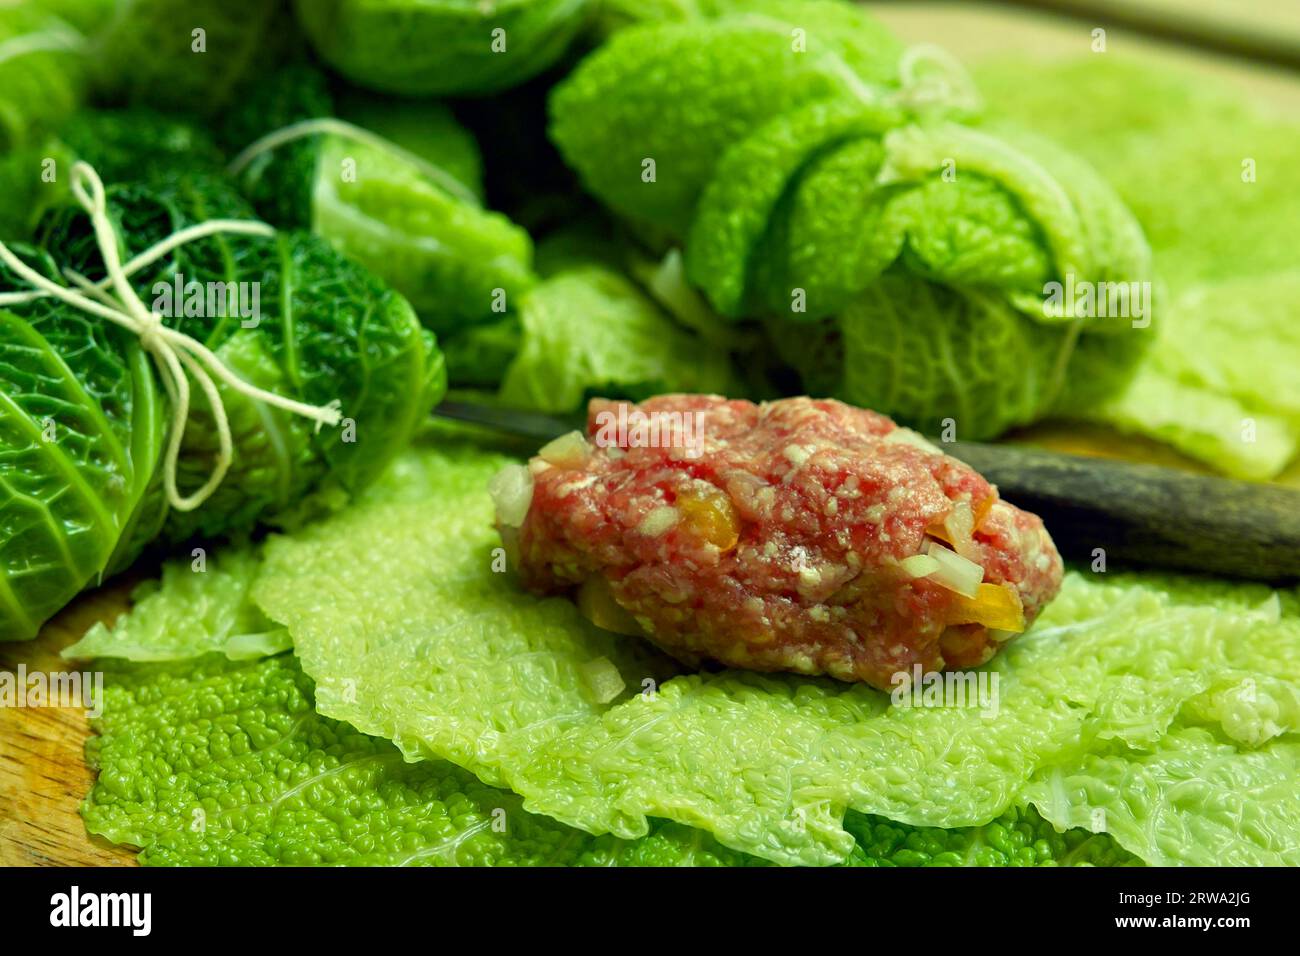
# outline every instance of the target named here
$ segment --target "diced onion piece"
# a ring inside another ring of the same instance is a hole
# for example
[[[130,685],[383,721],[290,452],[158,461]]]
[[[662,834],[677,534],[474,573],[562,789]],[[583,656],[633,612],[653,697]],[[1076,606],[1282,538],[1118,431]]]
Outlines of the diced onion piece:
[[[926,530],[927,534],[946,543],[959,554],[972,560],[978,555],[974,547],[973,532],[978,523],[975,513],[967,501],[962,500],[954,503],[953,507],[945,516],[942,521],[929,525]]]
[[[920,578],[925,577],[939,570],[942,566],[939,561],[929,555],[919,554],[903,559],[900,563],[901,567],[908,576],[914,578]]]
[[[1014,588],[1000,584],[981,583],[974,598],[958,595],[948,614],[949,624],[981,624],[995,632],[1021,633],[1026,627],[1022,602],[1018,593]]]
[[[539,450],[539,458],[558,468],[579,468],[586,462],[590,449],[585,436],[581,431],[574,430],[549,442]]]
[[[498,521],[505,527],[520,528],[530,508],[534,488],[533,477],[528,467],[520,464],[509,464],[500,470],[488,483],[488,490],[495,504]]]
[[[953,507],[943,521],[943,525],[950,537],[950,542],[955,545],[959,545],[964,542],[970,542],[974,527],[974,521],[973,512],[969,503],[965,499],[954,503]]]
[[[928,575],[928,579],[940,585],[972,599],[977,596],[979,585],[983,579],[984,569],[978,564],[958,554],[940,543],[931,541],[927,549],[927,555],[938,561],[942,567]]]
[[[956,514],[950,512],[943,520],[927,526],[925,533],[954,547],[960,539],[961,530],[965,523],[964,514]],[[971,528],[967,537],[973,540],[973,534],[981,528],[991,512],[993,506],[999,499],[996,492],[980,500],[972,507],[964,502],[955,503],[971,510]]]
[[[614,633],[630,636],[645,636],[632,614],[618,604],[612,594],[607,580],[598,574],[587,578],[578,590],[576,603],[580,613],[595,626]]]
[[[599,657],[579,665],[582,677],[596,703],[603,704],[611,702],[621,694],[626,685],[620,673],[613,663],[604,657]]]
[[[943,522],[950,537],[952,546],[957,553],[973,561],[977,560],[980,556],[974,541],[973,534],[976,523],[973,511],[968,501],[955,502],[955,506]]]

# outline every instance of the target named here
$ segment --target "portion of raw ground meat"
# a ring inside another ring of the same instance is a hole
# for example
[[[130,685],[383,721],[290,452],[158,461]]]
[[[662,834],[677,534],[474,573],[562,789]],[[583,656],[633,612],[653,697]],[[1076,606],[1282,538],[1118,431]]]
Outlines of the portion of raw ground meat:
[[[587,439],[576,433],[551,443],[526,468],[497,478],[498,522],[525,585],[538,593],[573,592],[588,615],[603,627],[643,636],[686,662],[711,659],[736,668],[822,674],[890,689],[919,664],[923,672],[983,664],[1055,596],[1063,574],[1061,559],[1038,517],[1008,505],[978,473],[882,415],[833,401],[794,398],[760,404],[699,395],[667,395],[637,405],[599,400],[590,403]]]

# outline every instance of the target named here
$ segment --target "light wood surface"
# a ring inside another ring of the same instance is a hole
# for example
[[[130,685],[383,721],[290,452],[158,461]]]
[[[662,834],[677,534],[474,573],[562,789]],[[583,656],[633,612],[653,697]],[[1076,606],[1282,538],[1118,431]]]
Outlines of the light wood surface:
[[[84,761],[83,748],[90,731],[83,708],[27,707],[0,707],[0,865],[132,865],[135,857],[131,851],[88,836],[79,815],[79,805],[94,780]],[[56,673],[79,669],[61,659],[59,651],[75,641],[97,620],[111,620],[127,606],[130,583],[125,581],[85,595],[49,623],[34,642],[0,644],[0,669],[15,671],[22,663],[28,672]]]

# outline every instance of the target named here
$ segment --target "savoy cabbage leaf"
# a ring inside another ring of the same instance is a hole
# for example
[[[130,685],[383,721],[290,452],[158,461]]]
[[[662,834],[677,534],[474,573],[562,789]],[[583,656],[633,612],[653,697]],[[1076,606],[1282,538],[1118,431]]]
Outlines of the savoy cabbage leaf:
[[[324,432],[220,385],[236,443],[230,474],[201,508],[190,512],[169,510],[159,467],[171,409],[150,358],[132,335],[67,305],[42,297],[4,310],[3,433],[8,453],[0,470],[9,526],[0,569],[5,600],[0,639],[29,639],[41,623],[82,589],[127,565],[154,538],[176,540],[243,529],[300,506],[307,493],[326,485],[352,492],[371,480],[412,434],[446,385],[441,356],[405,301],[368,273],[309,235],[282,233],[269,237],[219,235],[189,243],[132,278],[146,303],[177,283],[243,283],[259,292],[260,308],[251,325],[229,298],[213,309],[165,308],[169,324],[201,341],[235,372],[256,384],[316,405],[339,399],[353,425]],[[181,164],[175,170],[107,187],[107,202],[128,258],[189,224],[216,217],[252,218],[233,186],[211,171]],[[98,249],[83,211],[70,206],[51,211],[41,229],[46,273],[68,266],[95,280],[103,274]],[[197,393],[176,470],[182,492],[195,488],[210,474],[216,442],[206,398]],[[5,270],[5,292],[24,288]]]
[[[998,61],[979,68],[978,77],[997,113],[1065,143],[1085,157],[1122,197],[1146,232],[1163,288],[1155,341],[1128,387],[1113,386],[1100,406],[1062,408],[1164,441],[1213,467],[1241,477],[1274,477],[1300,450],[1300,382],[1293,373],[1300,360],[1300,343],[1293,318],[1300,288],[1295,259],[1300,200],[1284,172],[1300,159],[1300,132],[1294,122],[1222,84],[1117,58],[1087,58],[1053,65],[1035,64],[1033,83],[1025,83],[1023,61]]]
[[[996,297],[889,273],[847,305],[836,319],[829,320],[800,339],[774,323],[769,327],[776,345],[804,375],[810,388],[832,391],[847,401],[869,408],[909,408],[908,420],[932,434],[939,434],[950,421],[963,433],[972,422],[1023,422],[1035,418],[1046,395],[1059,394],[1064,386],[1068,342],[1057,329],[1028,321]]]
[[[799,106],[838,95],[853,96],[863,82],[890,84],[896,72],[902,45],[866,14],[836,2],[797,4],[758,4],[753,13],[697,22],[655,24],[623,30],[587,58],[553,92],[550,105],[552,139],[591,192],[617,213],[684,235],[721,154],[773,117]],[[791,20],[773,14],[797,9],[799,25],[809,28],[808,51],[798,53],[791,44]],[[833,26],[817,30],[823,17]],[[844,17],[852,20],[851,29],[842,29]]]
[[[233,664],[213,655],[187,665],[118,667],[110,671],[104,711],[87,746],[88,763],[100,773],[81,810],[89,832],[140,849],[140,862],[147,865],[611,866],[738,865],[754,862],[679,824],[661,822],[641,841],[594,837],[521,810],[518,796],[481,784],[473,775],[441,760],[408,764],[393,744],[314,713],[312,684],[289,655]]]
[[[440,341],[447,362],[449,385],[456,388],[482,389],[495,391],[503,380],[510,365],[520,350],[522,338],[522,325],[518,314],[511,313],[495,321],[473,325]]]
[[[919,428],[934,431],[951,419],[966,438],[987,438],[1060,409],[1086,407],[1123,384],[1152,340],[1150,301],[1123,300],[1130,308],[1048,307],[1051,284],[1130,290],[1150,279],[1151,255],[1141,229],[1109,184],[1070,152],[1010,124],[981,119],[959,68],[921,49],[904,50],[865,14],[840,4],[717,4],[696,19],[650,22],[620,30],[553,91],[551,136],[593,195],[633,223],[657,227],[683,246],[687,277],[723,317],[765,320],[776,350],[801,376],[804,389],[866,404]],[[908,304],[895,313],[880,303],[897,298]],[[1076,349],[1089,360],[1072,365]],[[1091,339],[1114,339],[1099,349]]]
[[[556,412],[579,411],[587,398],[598,394],[639,400],[661,392],[735,393],[737,383],[726,353],[707,347],[697,336],[675,325],[639,289],[616,271],[591,263],[574,265],[547,278],[526,295],[521,306],[518,350],[501,380],[500,397],[506,405]]]
[[[544,70],[559,58],[585,23],[591,4],[586,0],[498,0],[490,5],[460,0],[294,0],[299,22],[320,58],[356,84],[375,91],[413,96],[458,96],[486,94],[511,87]]]
[[[69,173],[75,161],[82,160],[91,164],[104,182],[116,182],[166,174],[173,166],[197,167],[216,171],[222,158],[214,142],[194,125],[143,106],[117,110],[81,109],[60,126],[58,134],[45,137],[42,142],[0,157],[0,238],[29,240],[47,212],[69,202]]]
[[[347,127],[327,127],[260,152],[236,171],[242,189],[263,216],[280,227],[307,228],[389,283],[408,299],[426,326],[445,336],[468,326],[494,321],[516,308],[518,299],[533,283],[531,238],[504,215],[482,207],[478,147],[442,104],[428,101],[387,108],[374,99],[352,94],[339,110],[364,138],[349,134]],[[319,72],[292,66],[274,74],[223,123],[222,140],[233,154],[251,146],[261,137],[303,121],[332,117],[336,106]]]
[[[93,83],[96,98],[105,104],[150,106],[195,115],[216,116],[258,85],[262,75],[297,42],[286,0],[93,0],[103,9],[95,21]]]
[[[261,552],[246,543],[220,547],[191,560],[170,560],[163,565],[160,579],[147,579],[132,590],[132,609],[111,625],[99,621],[79,640],[61,651],[64,659],[117,658],[136,661],[170,661],[191,659],[218,651],[233,660],[250,659],[276,654],[288,649],[292,643],[287,631],[269,621],[248,595],[260,566]]]
[[[152,493],[152,476],[161,454],[165,408],[147,353],[123,331],[44,299],[21,308],[0,309],[0,439],[5,452],[0,458],[0,500],[4,526],[0,539],[0,639],[25,639],[111,563],[116,546]],[[57,275],[55,264],[48,257],[32,255],[47,275]]]
[[[476,136],[461,124],[446,102],[422,98],[397,99],[345,87],[335,93],[337,116],[364,128],[435,166],[466,188],[481,202],[485,200],[484,161]]]
[[[844,861],[854,850],[845,812],[868,813],[916,827],[982,827],[1008,811],[1034,805],[1059,827],[1081,826],[1082,810],[1107,806],[1087,783],[1090,774],[1146,767],[1154,807],[1175,817],[1157,834],[1137,823],[1104,830],[1146,862],[1205,864],[1221,858],[1279,864],[1293,861],[1300,807],[1274,783],[1293,768],[1297,711],[1285,705],[1300,685],[1300,621],[1291,595],[1280,606],[1267,589],[1157,578],[1093,580],[1075,572],[1038,624],[983,669],[999,685],[993,714],[976,707],[899,707],[877,690],[833,681],[728,671],[670,676],[649,648],[595,632],[564,600],[528,598],[492,568],[491,505],[480,484],[500,462],[444,439],[440,450],[412,453],[362,504],[308,530],[273,540],[251,593],[270,618],[288,628],[304,668],[317,682],[319,711],[395,742],[409,757],[448,759],[524,796],[524,807],[589,831],[638,839],[659,816],[706,829],[727,846],[782,863],[826,864]],[[1247,810],[1251,825],[1230,830],[1220,824],[1220,801],[1211,787],[1167,805],[1199,754],[1259,800]],[[597,704],[584,687],[584,666],[600,656],[613,664],[627,690],[610,704]],[[1243,714],[1213,703],[1250,681],[1262,692]],[[1214,832],[1213,840],[1181,840],[1176,834]],[[1059,779],[1075,781],[1065,789],[1042,783]]]
[[[393,744],[311,711],[315,690],[293,657],[280,654],[288,633],[273,628],[248,593],[262,569],[259,546],[231,544],[200,572],[187,560],[168,562],[160,580],[139,586],[134,607],[111,628],[97,627],[67,655],[173,663],[130,666],[100,660],[108,675],[104,713],[87,753],[100,778],[82,808],[90,831],[139,848],[145,864],[373,864],[758,865],[765,861],[724,847],[702,831],[664,820],[652,821],[645,836],[632,840],[590,835],[525,811],[517,795],[485,786],[472,774],[437,759],[408,763]],[[848,812],[843,823],[854,839],[846,866],[1113,865],[1136,862],[1108,836],[1079,828],[1059,831],[1031,808],[1012,807],[985,825],[949,828],[907,826],[885,818]],[[402,458],[360,505],[419,503],[432,487],[454,495],[466,473],[446,475],[446,456],[416,453]],[[565,678],[566,660],[585,659],[580,631],[572,631],[574,655],[555,634],[536,647],[522,680],[550,685]],[[537,617],[521,599],[508,619],[492,613],[463,645],[490,638],[497,653],[508,654],[515,638],[498,626],[532,628]],[[475,661],[461,661],[443,650],[439,667],[460,669],[462,691],[489,690],[496,679],[511,683],[504,670],[474,675]],[[591,702],[550,689],[551,704],[528,703],[505,723],[512,726],[533,711],[587,709]],[[450,596],[458,614],[478,604],[466,591],[476,586],[460,574]],[[445,692],[457,687],[450,672],[438,686]],[[482,472],[500,460],[480,453]],[[443,714],[466,709],[467,697]],[[462,733],[473,734],[472,725],[458,720]]]
[[[647,836],[631,841],[585,833],[523,810],[517,795],[484,785],[471,774],[443,761],[406,762],[395,746],[312,711],[313,686],[290,655],[234,664],[212,655],[179,665],[110,666],[103,713],[87,746],[87,758],[99,777],[81,808],[89,832],[138,849],[143,865],[234,865],[761,866],[765,861],[725,848],[703,832],[671,821],[655,820]],[[984,827],[949,830],[900,826],[887,820],[854,814],[845,820],[857,840],[846,866],[1128,865],[1135,860],[1106,837],[1078,828],[1061,833],[1030,810],[1010,812]]]
[[[86,34],[94,24],[95,12],[110,0],[90,0],[56,5],[45,0],[14,0],[6,4],[0,17],[0,240],[28,240],[42,210],[53,201],[49,163],[64,158],[53,132],[80,106],[86,92],[91,46]],[[79,11],[87,16],[74,17]]]
[[[43,0],[16,0],[6,4],[0,22],[0,154],[36,144],[79,106],[85,93],[90,47],[83,24],[71,22]],[[85,4],[89,8],[96,6],[94,2]]]

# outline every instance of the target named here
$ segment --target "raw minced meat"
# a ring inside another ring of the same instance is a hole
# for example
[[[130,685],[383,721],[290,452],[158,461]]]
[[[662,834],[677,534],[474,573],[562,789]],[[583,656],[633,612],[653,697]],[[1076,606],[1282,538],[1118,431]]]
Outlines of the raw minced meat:
[[[888,689],[915,672],[983,664],[1055,596],[1062,577],[1062,562],[1039,518],[998,499],[997,489],[970,468],[882,415],[829,400],[794,398],[760,404],[699,395],[668,395],[636,405],[598,400],[590,403],[587,438],[576,433],[552,443],[526,467],[498,479],[499,524],[526,586],[540,593],[573,592],[588,615],[604,627],[642,635],[687,663],[710,659],[738,668],[826,675]]]

